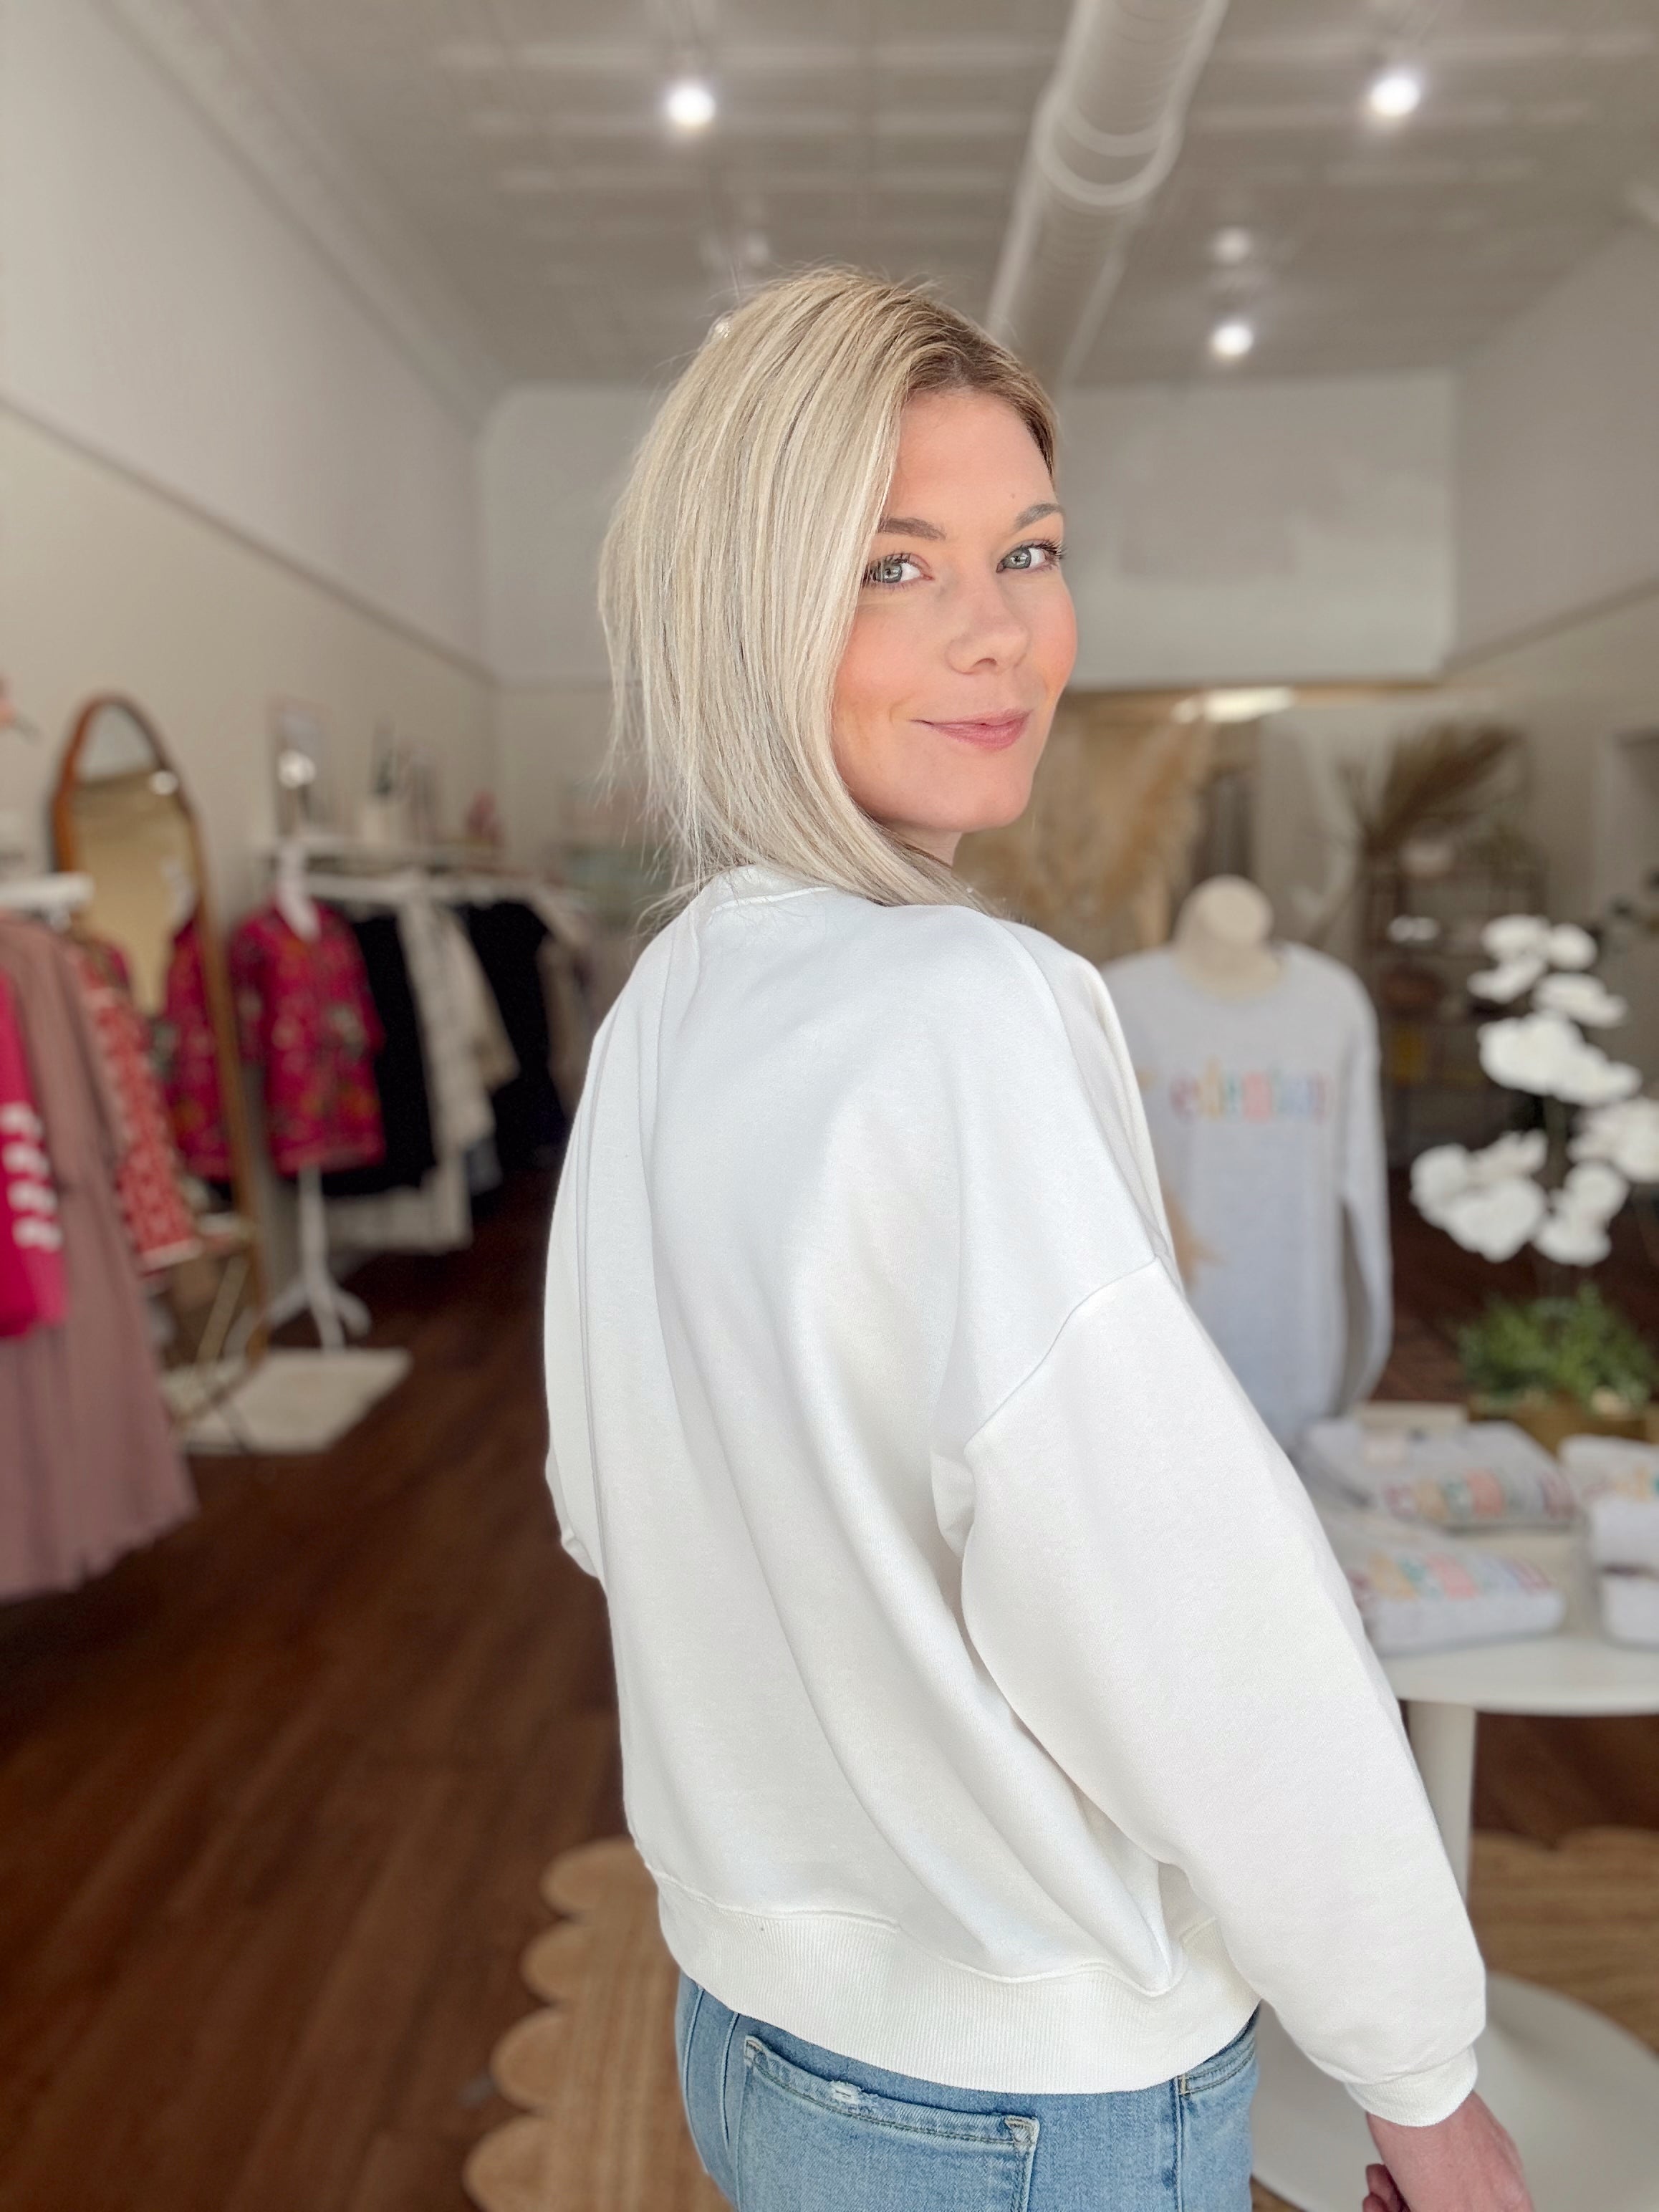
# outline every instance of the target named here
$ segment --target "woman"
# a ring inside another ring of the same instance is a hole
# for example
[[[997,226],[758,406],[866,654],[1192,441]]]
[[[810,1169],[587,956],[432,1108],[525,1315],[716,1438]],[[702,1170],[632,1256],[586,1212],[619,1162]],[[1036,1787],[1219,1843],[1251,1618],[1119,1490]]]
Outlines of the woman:
[[[1371,2212],[1513,2212],[1528,2203],[1512,2149],[1473,2091],[1483,1974],[1392,1700],[1297,1481],[1192,1317],[1179,1289],[1133,1079],[1099,977],[1045,938],[978,911],[950,869],[959,836],[1019,815],[1075,653],[1048,402],[1021,367],[961,318],[917,294],[834,270],[779,283],[716,327],[647,434],[607,541],[602,597],[618,690],[693,896],[645,953],[598,1042],[556,1209],[546,1319],[553,1487],[568,1548],[604,1582],[611,1610],[629,1826],[659,1885],[663,1931],[684,1972],[678,2028],[684,2095],[702,2159],[741,2212],[1243,2210],[1258,1998],[1372,2116]]]

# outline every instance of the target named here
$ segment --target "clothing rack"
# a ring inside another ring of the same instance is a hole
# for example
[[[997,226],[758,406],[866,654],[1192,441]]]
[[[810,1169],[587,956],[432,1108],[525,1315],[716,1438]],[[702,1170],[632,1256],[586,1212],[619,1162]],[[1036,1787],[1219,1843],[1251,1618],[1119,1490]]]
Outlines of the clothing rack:
[[[410,864],[380,875],[343,873],[316,863],[328,860],[328,850],[295,840],[282,840],[269,850],[274,869],[313,901],[394,910],[422,897],[435,897],[449,904],[483,903],[493,899],[531,896],[539,887],[530,879],[484,875],[433,874]],[[372,1319],[367,1304],[337,1282],[330,1267],[326,1207],[320,1169],[301,1169],[296,1179],[299,1266],[295,1276],[271,1300],[265,1318],[272,1329],[308,1310],[323,1349],[343,1350],[347,1337],[365,1334]]]
[[[0,880],[0,910],[32,915],[52,922],[56,927],[64,927],[71,915],[86,908],[94,898],[94,880],[85,873],[60,872],[38,876]]]
[[[400,848],[397,865],[382,872],[347,872],[332,864],[345,855],[340,843],[291,838],[276,841],[266,849],[277,882],[314,902],[395,911],[427,898],[447,906],[490,904],[510,900],[536,905],[550,928],[554,921],[541,904],[550,887],[532,876],[451,866],[443,852],[418,854]],[[296,1275],[272,1300],[266,1316],[271,1328],[308,1310],[324,1349],[343,1349],[346,1336],[364,1334],[371,1321],[368,1306],[337,1282],[330,1267],[327,1211],[319,1169],[300,1170],[297,1178],[299,1267]],[[353,860],[369,860],[372,848],[358,848],[351,851]],[[568,923],[558,933],[569,939]]]
[[[306,871],[305,889],[313,898],[347,904],[376,904],[393,908],[424,896],[450,905],[489,904],[507,900],[532,902],[550,888],[532,877],[429,872],[411,865],[379,877],[339,874],[326,869]]]

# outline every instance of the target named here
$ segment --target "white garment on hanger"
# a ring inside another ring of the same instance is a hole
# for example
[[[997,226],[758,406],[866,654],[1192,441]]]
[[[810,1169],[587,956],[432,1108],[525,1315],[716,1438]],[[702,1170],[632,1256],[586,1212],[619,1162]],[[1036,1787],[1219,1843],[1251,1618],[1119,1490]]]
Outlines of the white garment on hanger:
[[[431,1096],[434,1149],[440,1161],[462,1153],[494,1130],[494,1119],[486,1090],[480,1076],[465,1010],[454,991],[454,968],[447,950],[445,918],[430,896],[421,896],[400,906],[398,916],[400,937],[421,1024],[422,1048]]]
[[[419,1023],[436,1164],[418,1187],[329,1201],[330,1242],[360,1250],[452,1250],[470,1244],[472,1232],[465,1154],[494,1130],[494,1116],[479,1070],[468,1016],[453,988],[453,967],[447,948],[447,920],[429,896],[416,892],[400,896],[397,908],[399,937]]]
[[[1290,1445],[1310,1421],[1334,1414],[1368,1394],[1386,1360],[1392,1339],[1391,1267],[1375,1014],[1361,984],[1341,963],[1304,946],[1283,945],[1279,981],[1256,996],[1230,1000],[1204,989],[1166,948],[1117,961],[1103,970],[1136,1066],[1165,1194],[1179,1209],[1199,1247],[1188,1286],[1193,1305],[1272,1431]]]
[[[452,909],[441,908],[438,913],[441,942],[452,995],[459,1009],[481,1081],[488,1093],[501,1089],[520,1073],[520,1064],[506,1030],[494,994],[465,927]]]

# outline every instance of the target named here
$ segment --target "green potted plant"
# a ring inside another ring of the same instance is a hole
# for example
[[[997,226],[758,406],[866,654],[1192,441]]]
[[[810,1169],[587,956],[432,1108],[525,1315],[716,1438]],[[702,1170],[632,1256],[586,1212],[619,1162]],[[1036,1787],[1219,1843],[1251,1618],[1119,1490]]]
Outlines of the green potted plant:
[[[1659,1360],[1627,1318],[1592,1285],[1583,1283],[1572,1294],[1519,1301],[1491,1300],[1480,1318],[1457,1332],[1458,1351],[1477,1415],[1516,1420],[1552,1450],[1568,1435],[1586,1431],[1640,1437],[1659,1382]]]

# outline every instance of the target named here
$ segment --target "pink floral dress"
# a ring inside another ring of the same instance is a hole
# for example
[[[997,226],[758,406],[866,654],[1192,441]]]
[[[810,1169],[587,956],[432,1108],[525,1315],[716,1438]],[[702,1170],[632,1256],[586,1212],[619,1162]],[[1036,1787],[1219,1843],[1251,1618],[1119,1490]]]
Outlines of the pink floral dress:
[[[184,926],[175,939],[165,985],[163,1006],[151,1030],[152,1052],[164,1089],[179,1152],[190,1172],[204,1179],[223,1182],[231,1179],[232,1164],[222,1104],[217,1040],[210,1016],[198,933],[193,920]]]
[[[180,1185],[180,1166],[167,1111],[149,1054],[144,1024],[132,1002],[125,961],[116,946],[96,940],[77,938],[68,945],[76,975],[125,1125],[125,1145],[116,1171],[117,1189],[128,1231],[141,1272],[155,1273],[199,1253],[203,1244]]]
[[[374,1164],[385,1157],[385,1140],[372,1060],[385,1040],[356,940],[340,915],[319,906],[320,931],[314,941],[300,936],[274,907],[258,912],[240,924],[231,941],[229,959],[243,1056],[264,1068],[265,1113],[270,1156],[280,1173],[295,1174],[302,1169],[337,1170]]]

